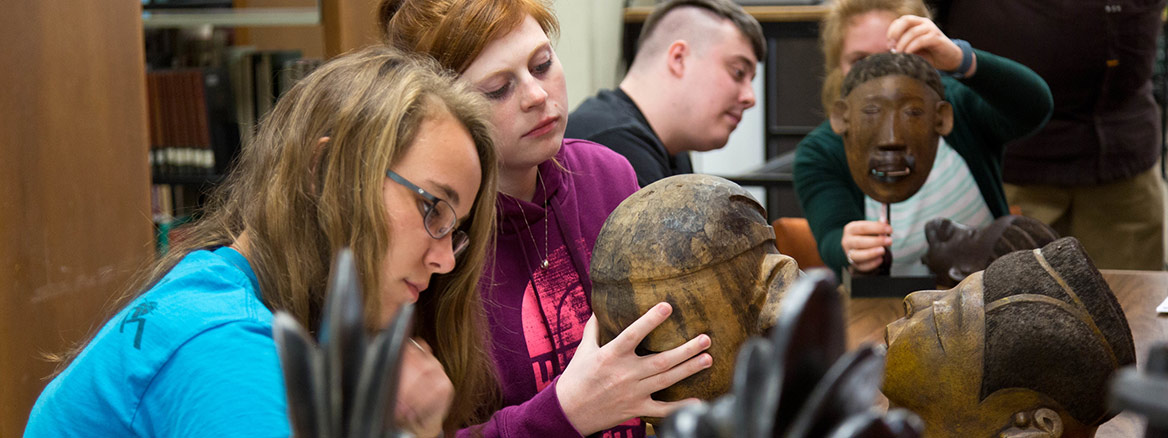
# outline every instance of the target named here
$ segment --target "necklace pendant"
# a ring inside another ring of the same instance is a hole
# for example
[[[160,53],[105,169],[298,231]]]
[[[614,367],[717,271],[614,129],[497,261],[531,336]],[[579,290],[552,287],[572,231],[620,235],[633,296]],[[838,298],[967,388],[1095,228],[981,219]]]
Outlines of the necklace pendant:
[[[541,269],[547,269],[549,265],[549,261],[546,259],[544,259],[541,264]]]

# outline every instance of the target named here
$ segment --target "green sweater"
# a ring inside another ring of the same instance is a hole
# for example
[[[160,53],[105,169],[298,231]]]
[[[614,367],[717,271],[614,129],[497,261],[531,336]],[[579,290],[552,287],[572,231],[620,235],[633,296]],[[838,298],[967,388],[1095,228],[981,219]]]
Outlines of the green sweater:
[[[1049,88],[1040,76],[1021,64],[976,49],[977,71],[972,77],[960,80],[943,75],[946,97],[954,109],[954,128],[944,139],[965,160],[991,213],[996,217],[1008,214],[1008,207],[1002,185],[1002,160],[1005,142],[1032,134],[1042,128],[1051,115],[1053,102]],[[820,257],[837,275],[848,263],[840,244],[844,227],[847,223],[864,219],[864,195],[852,179],[848,168],[842,139],[831,130],[830,123],[825,121],[802,140],[797,147],[794,169],[794,186],[817,243]]]

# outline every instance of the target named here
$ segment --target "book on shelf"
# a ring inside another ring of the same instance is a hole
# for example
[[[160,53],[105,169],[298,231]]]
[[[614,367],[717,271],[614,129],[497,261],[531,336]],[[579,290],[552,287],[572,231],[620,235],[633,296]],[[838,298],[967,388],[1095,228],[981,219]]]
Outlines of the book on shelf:
[[[153,184],[151,188],[151,207],[152,217],[156,232],[156,245],[160,254],[165,253],[171,244],[181,240],[189,228],[185,225],[195,220],[199,215],[207,193],[199,187],[187,185]]]
[[[251,53],[254,83],[253,84],[255,99],[255,120],[259,120],[273,108],[278,98],[291,87],[297,78],[290,76],[291,68],[297,60],[301,59],[301,52],[297,50],[265,50]]]
[[[225,61],[215,67],[160,69],[147,72],[147,86],[150,121],[151,161],[156,182],[201,181],[198,177],[224,175],[243,144],[250,140],[257,122],[274,106],[276,100],[322,61],[301,59],[299,51],[259,51],[249,47],[238,47],[224,52]]]
[[[241,144],[246,144],[250,141],[256,121],[255,115],[254,82],[254,70],[252,64],[252,57],[256,50],[254,46],[233,46],[225,49],[225,63],[229,72],[232,93],[237,124],[240,135]]]
[[[151,132],[151,164],[155,176],[170,175],[202,175],[214,173],[214,163],[210,132],[207,96],[205,85],[205,72],[201,69],[175,69],[147,72],[147,87]]]

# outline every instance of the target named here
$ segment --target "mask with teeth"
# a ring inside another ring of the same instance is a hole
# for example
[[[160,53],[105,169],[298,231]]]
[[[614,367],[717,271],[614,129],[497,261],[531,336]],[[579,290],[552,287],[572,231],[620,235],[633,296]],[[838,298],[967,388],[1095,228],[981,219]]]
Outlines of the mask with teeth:
[[[843,138],[849,170],[854,181],[865,194],[882,203],[901,202],[916,193],[927,179],[932,167],[940,137],[951,132],[953,121],[952,109],[938,90],[942,90],[935,71],[922,59],[914,55],[900,54],[877,54],[856,63],[845,80],[844,89],[848,92],[833,106],[830,119],[833,130]]]

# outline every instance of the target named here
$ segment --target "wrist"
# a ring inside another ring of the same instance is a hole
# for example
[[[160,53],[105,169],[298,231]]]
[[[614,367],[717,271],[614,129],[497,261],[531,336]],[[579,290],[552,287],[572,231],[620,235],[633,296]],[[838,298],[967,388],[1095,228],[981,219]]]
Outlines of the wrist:
[[[582,423],[583,419],[579,418],[581,414],[575,405],[574,397],[569,396],[563,389],[561,375],[555,378],[551,385],[544,390],[551,390],[562,414],[569,426],[582,436],[586,435]]]
[[[958,79],[966,78],[972,75],[974,64],[975,66],[975,55],[972,47],[970,43],[961,39],[952,39],[951,41],[961,50],[961,61],[957,68],[953,70],[944,73]]]

